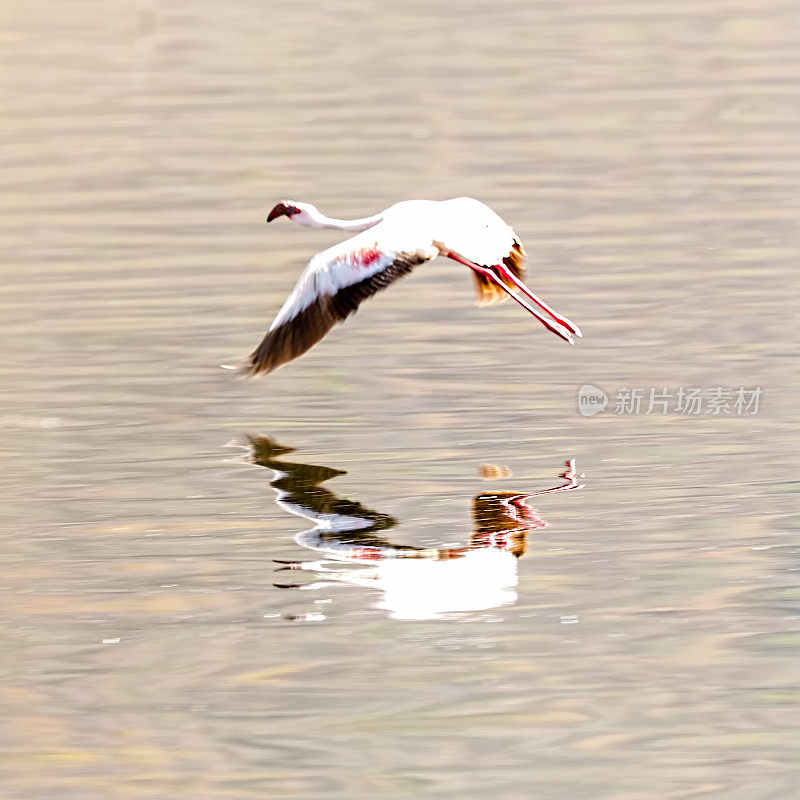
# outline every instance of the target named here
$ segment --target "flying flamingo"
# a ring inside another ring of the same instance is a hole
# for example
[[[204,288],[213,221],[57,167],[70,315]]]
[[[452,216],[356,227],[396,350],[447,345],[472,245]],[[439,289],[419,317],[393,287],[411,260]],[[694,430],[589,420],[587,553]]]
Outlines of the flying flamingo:
[[[309,203],[282,201],[271,210],[267,218],[269,222],[283,216],[306,228],[330,228],[355,233],[353,237],[314,255],[261,342],[239,371],[247,377],[269,372],[301,355],[322,339],[334,325],[343,321],[358,308],[361,302],[410,272],[414,267],[443,255],[468,267],[473,271],[480,304],[493,303],[511,297],[552,332],[571,344],[574,336],[582,336],[578,326],[558,314],[532,292],[522,281],[525,251],[512,228],[486,205],[475,199],[464,197],[443,201],[416,200],[400,202],[373,216],[349,221],[329,218]],[[542,310],[537,311],[516,289]]]

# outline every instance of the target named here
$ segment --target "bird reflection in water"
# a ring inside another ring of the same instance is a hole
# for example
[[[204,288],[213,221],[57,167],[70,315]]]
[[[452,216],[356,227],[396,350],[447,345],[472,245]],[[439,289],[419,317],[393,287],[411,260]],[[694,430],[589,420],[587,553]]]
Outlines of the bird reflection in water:
[[[284,510],[314,522],[314,527],[295,536],[296,543],[320,556],[318,560],[279,562],[281,570],[301,570],[314,573],[315,582],[274,584],[281,588],[314,590],[340,583],[371,588],[382,592],[376,606],[386,610],[397,619],[430,619],[449,613],[483,610],[516,602],[517,561],[527,551],[527,535],[549,525],[527,501],[532,497],[583,488],[578,481],[574,460],[567,461],[562,484],[531,492],[496,491],[479,494],[472,503],[474,529],[467,545],[455,547],[425,548],[395,543],[382,534],[399,524],[393,517],[367,509],[358,503],[338,497],[320,484],[345,472],[326,467],[285,461],[280,458],[293,450],[265,437],[250,437],[253,463],[272,469],[274,476],[270,484],[277,493],[277,502]]]

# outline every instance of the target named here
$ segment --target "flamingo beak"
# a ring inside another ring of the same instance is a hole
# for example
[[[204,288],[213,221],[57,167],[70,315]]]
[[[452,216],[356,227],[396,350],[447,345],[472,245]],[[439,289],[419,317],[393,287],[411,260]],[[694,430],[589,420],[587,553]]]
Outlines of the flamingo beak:
[[[270,222],[279,217],[284,216],[291,217],[294,213],[299,213],[299,209],[294,206],[281,201],[270,211],[267,217],[267,222]]]
[[[575,344],[571,334],[581,336],[579,328],[565,318],[558,316],[554,311],[535,295],[503,265],[496,266],[491,269],[481,266],[448,249],[444,254],[452,259],[469,267],[479,274],[498,286],[539,321],[546,328],[570,344]],[[500,278],[500,273],[513,285],[518,287],[544,311],[550,316],[546,316],[532,306]]]

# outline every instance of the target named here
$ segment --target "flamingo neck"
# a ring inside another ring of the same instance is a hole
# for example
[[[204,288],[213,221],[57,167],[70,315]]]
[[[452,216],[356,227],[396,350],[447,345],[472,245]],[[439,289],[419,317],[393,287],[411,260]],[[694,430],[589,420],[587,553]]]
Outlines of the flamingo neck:
[[[348,232],[360,232],[368,229],[379,223],[384,218],[380,214],[364,218],[352,220],[343,220],[328,217],[315,208],[311,209],[306,209],[303,214],[292,217],[292,221],[302,226],[314,228],[330,228]]]

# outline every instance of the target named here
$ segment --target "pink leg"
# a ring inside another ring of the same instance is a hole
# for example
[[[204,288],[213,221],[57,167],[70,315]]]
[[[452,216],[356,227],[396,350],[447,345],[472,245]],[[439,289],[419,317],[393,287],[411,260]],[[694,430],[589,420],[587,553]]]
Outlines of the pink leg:
[[[583,335],[577,325],[576,325],[566,318],[562,317],[528,288],[505,264],[499,264],[494,267],[506,280],[510,282],[531,299],[557,322],[579,338]]]

